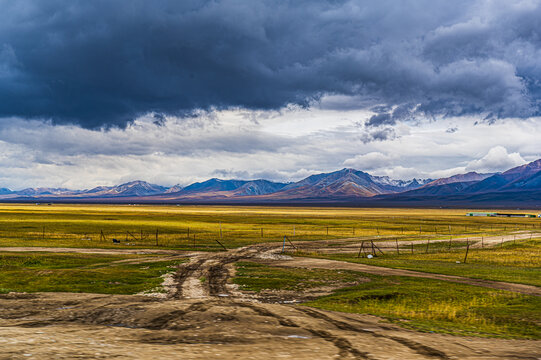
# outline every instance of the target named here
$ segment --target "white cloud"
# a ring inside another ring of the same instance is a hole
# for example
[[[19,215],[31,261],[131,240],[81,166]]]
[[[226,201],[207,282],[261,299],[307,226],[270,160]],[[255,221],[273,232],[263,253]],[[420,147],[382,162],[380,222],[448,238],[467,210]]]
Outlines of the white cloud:
[[[518,152],[509,153],[505,147],[501,146],[496,146],[491,148],[485,156],[478,160],[474,160],[469,162],[466,168],[467,171],[488,172],[497,172],[504,171],[523,164],[526,162]]]
[[[367,170],[371,170],[380,168],[387,167],[392,164],[393,157],[387,155],[380,152],[372,152],[360,155],[356,155],[355,157],[348,159],[343,162],[343,165],[347,167],[352,167],[363,171]]]

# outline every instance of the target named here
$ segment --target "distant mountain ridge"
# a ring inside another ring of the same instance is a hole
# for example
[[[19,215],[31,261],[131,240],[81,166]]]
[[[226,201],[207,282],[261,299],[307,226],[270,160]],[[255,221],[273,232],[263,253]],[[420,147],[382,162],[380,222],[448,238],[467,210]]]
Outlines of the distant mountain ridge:
[[[513,168],[501,173],[485,174],[470,172],[434,180],[430,179],[394,180],[384,176],[374,176],[359,170],[347,168],[328,173],[314,174],[296,182],[289,183],[275,182],[263,179],[251,180],[225,180],[214,178],[186,186],[178,185],[166,187],[142,181],[133,181],[115,186],[101,186],[85,190],[73,190],[62,188],[29,188],[18,191],[0,188],[0,200],[19,200],[23,201],[45,199],[63,201],[98,201],[163,202],[220,202],[224,201],[254,203],[277,202],[281,203],[316,202],[320,201],[325,203],[364,202],[372,204],[398,204],[407,203],[432,204],[489,202],[516,203],[526,202],[541,205],[541,159]]]
[[[492,202],[509,203],[513,202],[520,205],[529,204],[541,207],[541,159],[510,169],[502,173],[490,174],[482,174],[470,173],[437,180],[417,189],[411,190],[388,197],[384,200],[389,201],[413,202],[413,201],[434,203],[436,200],[442,203],[453,201],[460,201],[472,203],[488,203]]]

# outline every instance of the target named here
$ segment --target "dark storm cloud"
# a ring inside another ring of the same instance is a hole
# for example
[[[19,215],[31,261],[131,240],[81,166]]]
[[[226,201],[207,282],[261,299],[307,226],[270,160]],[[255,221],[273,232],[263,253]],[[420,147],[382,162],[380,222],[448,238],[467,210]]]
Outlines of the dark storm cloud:
[[[0,0],[0,115],[51,119],[56,123],[75,122],[87,127],[124,125],[138,115],[150,112],[185,115],[196,109],[241,107],[252,109],[278,109],[288,104],[308,106],[325,95],[347,96],[360,107],[380,105],[382,115],[370,121],[371,125],[390,124],[416,115],[445,116],[483,113],[491,118],[526,117],[539,114],[541,91],[541,26],[541,7],[539,1],[522,2],[504,1],[321,1],[235,1],[144,1],[140,0],[50,1]]]

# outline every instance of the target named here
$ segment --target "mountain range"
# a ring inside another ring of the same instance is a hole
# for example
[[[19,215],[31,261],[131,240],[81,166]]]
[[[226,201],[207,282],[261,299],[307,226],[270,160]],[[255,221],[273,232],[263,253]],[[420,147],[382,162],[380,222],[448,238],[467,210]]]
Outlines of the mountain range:
[[[0,201],[15,201],[120,202],[185,203],[279,203],[364,204],[372,206],[457,206],[481,204],[496,206],[526,206],[541,207],[541,158],[528,164],[516,167],[501,173],[481,173],[471,172],[438,179],[393,180],[384,176],[374,176],[362,171],[348,168],[333,172],[312,175],[297,182],[283,183],[261,179],[255,180],[224,180],[215,178],[185,186],[179,184],[169,187],[152,184],[142,181],[134,181],[115,186],[102,186],[85,190],[73,190],[61,188],[29,188],[17,191],[0,187]]]

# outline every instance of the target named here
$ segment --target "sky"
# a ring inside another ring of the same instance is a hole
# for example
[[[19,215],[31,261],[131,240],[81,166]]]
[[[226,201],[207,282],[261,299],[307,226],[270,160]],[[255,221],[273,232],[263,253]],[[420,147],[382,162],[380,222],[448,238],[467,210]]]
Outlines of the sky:
[[[204,180],[210,177],[294,181],[315,173],[350,167],[395,179],[436,178],[472,171],[496,173],[541,157],[541,0],[393,1],[348,1],[330,0],[260,1],[218,0],[154,1],[0,0],[0,186],[17,190],[27,187],[61,187],[81,189],[141,180],[168,186]]]

